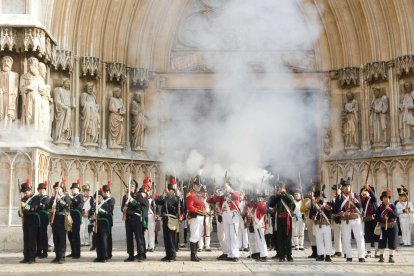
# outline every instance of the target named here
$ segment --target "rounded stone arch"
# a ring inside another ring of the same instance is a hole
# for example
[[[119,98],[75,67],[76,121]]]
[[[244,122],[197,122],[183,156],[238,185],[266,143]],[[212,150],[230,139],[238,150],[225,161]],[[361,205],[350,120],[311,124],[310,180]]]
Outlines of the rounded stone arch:
[[[47,181],[49,181],[49,167],[50,167],[49,163],[50,159],[47,155],[41,154],[39,155],[38,172],[38,182],[41,183]],[[38,185],[38,183],[35,184]]]
[[[343,178],[344,173],[344,169],[342,165],[340,163],[334,162],[336,163],[332,163],[329,168],[329,178],[331,183],[335,183],[338,178],[338,183],[340,180],[342,176]]]
[[[135,178],[138,183],[139,183],[139,187],[141,187],[144,179],[148,174],[148,166],[145,164],[140,164],[135,173]]]
[[[359,168],[358,170],[360,177],[360,182],[359,180],[360,185],[361,186],[357,188],[360,188],[365,185],[365,182],[366,180],[369,185],[373,186],[375,181],[373,172],[374,170],[374,162],[368,161],[363,161],[359,164]],[[367,180],[367,176],[368,174],[368,178]],[[369,168],[369,172],[368,170]]]

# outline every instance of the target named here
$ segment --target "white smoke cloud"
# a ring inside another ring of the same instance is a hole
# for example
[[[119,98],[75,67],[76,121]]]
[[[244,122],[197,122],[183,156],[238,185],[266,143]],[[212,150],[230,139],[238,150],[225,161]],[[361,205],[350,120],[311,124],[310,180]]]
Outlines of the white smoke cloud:
[[[214,89],[210,91],[167,91],[163,100],[170,108],[163,108],[167,121],[164,131],[164,150],[162,158],[166,170],[181,175],[196,175],[201,164],[205,164],[203,175],[214,178],[220,182],[223,178],[226,171],[242,185],[259,185],[264,175],[268,179],[272,178],[269,169],[273,172],[296,180],[300,171],[303,181],[314,176],[316,172],[318,123],[322,110],[317,110],[317,93],[306,91],[295,91],[293,77],[289,75],[282,56],[291,51],[302,51],[311,49],[319,35],[319,27],[316,20],[310,19],[306,22],[297,1],[284,1],[262,0],[260,1],[226,1],[221,8],[205,15],[210,31],[201,31],[194,34],[193,40],[199,46],[197,50],[205,53],[205,59],[208,66],[217,76]],[[260,89],[257,84],[263,76],[275,76],[272,89]],[[253,74],[251,63],[261,63],[262,74]]]

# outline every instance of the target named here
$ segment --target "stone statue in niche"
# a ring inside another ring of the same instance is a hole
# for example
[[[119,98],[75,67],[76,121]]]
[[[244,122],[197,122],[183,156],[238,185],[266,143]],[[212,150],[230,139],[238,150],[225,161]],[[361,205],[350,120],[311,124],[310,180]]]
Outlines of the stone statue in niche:
[[[374,95],[374,99],[371,104],[370,111],[370,137],[372,145],[387,145],[387,140],[388,116],[389,108],[388,99],[386,95],[382,95],[381,89],[377,87],[373,87],[372,91]]]
[[[82,145],[87,146],[97,146],[98,141],[99,137],[100,121],[99,106],[97,103],[94,84],[93,82],[88,82],[85,86],[85,91],[81,94],[80,99],[81,128],[81,141]]]
[[[345,148],[359,148],[359,108],[357,99],[355,99],[354,95],[350,90],[346,94],[347,101],[344,107],[343,114],[343,131],[345,146]]]
[[[41,100],[40,123],[40,129],[43,130],[50,135],[51,131],[51,126],[53,115],[53,100],[51,96],[50,90],[50,86],[47,83],[47,69],[45,64],[41,62],[39,62],[39,73],[43,81],[41,85],[39,87],[39,92],[41,96]]]
[[[11,124],[17,117],[17,104],[19,85],[19,74],[12,71],[13,59],[9,56],[4,56],[2,59],[2,65],[0,73],[0,120],[4,120],[4,126],[11,126]]]
[[[126,112],[121,95],[121,89],[117,87],[113,89],[113,95],[110,99],[109,104],[109,148],[123,148],[124,132],[124,117]]]
[[[131,104],[131,146],[133,150],[138,150],[143,148],[143,135],[145,126],[144,125],[144,111],[141,98],[141,94],[137,93],[135,93],[133,97],[133,100]]]
[[[45,84],[44,79],[40,76],[39,69],[39,63],[38,59],[34,57],[30,57],[27,62],[28,62],[28,72],[22,75],[20,79],[20,92],[22,96],[23,103],[22,104],[22,120],[25,125],[33,125],[35,129],[40,130],[41,124],[40,119],[42,106],[42,97],[40,91]]]
[[[70,86],[70,80],[65,77],[62,82],[61,86],[55,88],[53,92],[54,106],[54,127],[52,135],[55,142],[68,143],[72,135],[71,124],[71,119],[72,109],[75,107],[71,97]]]
[[[404,94],[402,97],[402,101],[399,107],[400,112],[399,121],[400,137],[403,142],[408,142],[412,141],[413,136],[414,116],[413,112],[414,110],[414,93],[411,81],[405,81],[402,87],[402,90]]]

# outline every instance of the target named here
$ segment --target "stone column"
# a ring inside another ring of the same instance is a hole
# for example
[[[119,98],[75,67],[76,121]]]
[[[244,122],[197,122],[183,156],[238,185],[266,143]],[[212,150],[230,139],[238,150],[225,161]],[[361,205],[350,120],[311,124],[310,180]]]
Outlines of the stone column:
[[[401,143],[399,133],[399,105],[400,101],[399,92],[398,79],[396,75],[396,71],[394,65],[390,63],[388,67],[389,85],[389,97],[390,103],[389,101],[390,119],[390,135],[391,137],[390,144],[392,148],[401,148]]]
[[[75,116],[72,116],[72,122],[74,119],[74,125],[75,129],[74,134],[72,137],[73,145],[74,147],[79,148],[80,146],[80,94],[83,87],[80,87],[79,81],[80,75],[80,63],[78,58],[75,58],[74,70],[72,76],[72,95],[74,100],[75,98]]]
[[[101,128],[100,137],[101,135],[101,146],[100,144],[101,149],[107,149],[106,132],[106,118],[107,114],[106,97],[106,63],[102,62],[101,65],[102,71],[100,81],[100,89],[101,95],[100,100],[101,100],[100,104],[101,122],[100,126]]]
[[[130,89],[130,75],[129,68],[127,68],[126,75],[126,80],[122,81],[123,89],[122,88],[123,93],[124,105],[126,110],[124,127],[125,125],[125,135],[124,150],[128,152],[132,151],[131,150],[130,135],[131,131],[130,126],[131,128],[130,119],[130,104],[132,101],[132,97]]]
[[[361,148],[363,151],[367,151],[371,148],[370,141],[370,131],[369,126],[370,128],[369,120],[370,112],[369,114],[370,108],[370,85],[365,81],[363,77],[362,70],[361,71],[360,77],[361,89],[361,101],[360,112],[361,120],[360,118],[361,124]]]

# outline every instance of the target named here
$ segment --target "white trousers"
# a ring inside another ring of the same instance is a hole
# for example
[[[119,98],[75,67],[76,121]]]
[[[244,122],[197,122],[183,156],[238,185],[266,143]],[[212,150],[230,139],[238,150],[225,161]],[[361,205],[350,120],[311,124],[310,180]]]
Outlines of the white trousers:
[[[401,238],[404,245],[411,245],[411,226],[409,217],[406,217],[400,216],[399,221],[400,219],[401,234]]]
[[[268,257],[268,253],[266,241],[264,235],[265,234],[265,230],[262,228],[260,227],[255,229],[255,238],[256,242],[255,242],[259,252],[260,252],[260,257]]]
[[[212,221],[211,223],[212,217],[208,216],[207,216],[202,220],[204,220],[202,224],[200,226],[200,232],[201,234],[198,246],[198,248],[202,249],[204,246],[204,244],[206,249],[210,249],[210,237],[212,230]]]
[[[238,241],[237,235],[238,235],[239,224],[240,218],[239,220],[240,215],[236,212],[230,211],[226,211],[224,212],[223,213],[223,221],[225,236],[227,250],[227,254],[229,258],[239,258],[240,254],[239,250]]]
[[[342,253],[342,246],[341,229],[341,223],[338,223],[338,224],[334,222],[332,225],[332,227],[334,235],[334,247],[335,253],[338,252]]]
[[[360,218],[353,220],[349,220],[349,221],[348,225],[345,220],[341,220],[341,228],[342,238],[344,253],[345,253],[347,258],[352,258],[352,245],[351,247],[352,232],[354,233],[354,237],[356,241],[357,245],[358,253],[358,258],[364,258],[365,247],[364,232],[363,234],[361,219]]]
[[[238,241],[239,247],[240,248],[244,249],[248,247],[248,232],[247,234],[248,229],[245,228],[245,224],[243,218],[240,216],[239,228],[238,233],[239,233],[238,237]]]
[[[189,224],[190,228],[190,242],[195,243],[196,243],[200,240],[200,236],[202,236],[202,234],[200,231],[200,225],[204,224],[203,223],[203,216],[198,216],[190,220]]]
[[[89,219],[86,217],[82,217],[82,222],[80,226],[80,234],[81,244],[84,245],[90,245],[90,235],[88,232]]]
[[[154,249],[155,247],[155,218],[154,214],[148,214],[148,229],[146,230],[144,234],[145,236],[146,249]]]
[[[260,251],[260,250],[256,241],[256,238],[255,233],[250,233],[249,231],[248,236],[248,238],[250,250],[252,254],[257,253],[261,252]]]
[[[303,248],[304,242],[304,235],[305,223],[301,220],[296,221],[296,219],[293,219],[292,226],[292,244],[293,246]]]
[[[227,249],[225,239],[224,227],[222,222],[218,222],[218,216],[216,216],[217,228],[217,233],[218,241],[220,245],[221,249],[223,253],[223,254],[227,254]]]
[[[317,250],[317,254],[320,255],[325,255],[329,256],[332,255],[332,245],[331,226],[329,225],[323,225],[320,229],[319,225],[315,225],[315,234]]]

